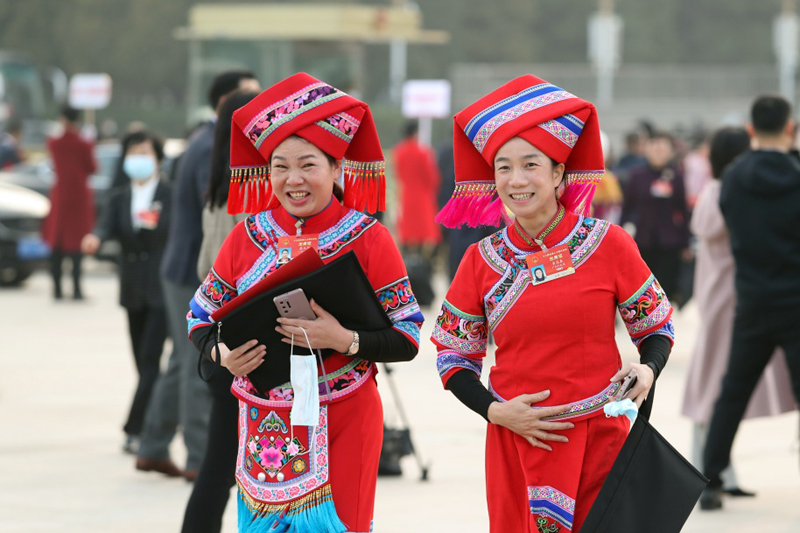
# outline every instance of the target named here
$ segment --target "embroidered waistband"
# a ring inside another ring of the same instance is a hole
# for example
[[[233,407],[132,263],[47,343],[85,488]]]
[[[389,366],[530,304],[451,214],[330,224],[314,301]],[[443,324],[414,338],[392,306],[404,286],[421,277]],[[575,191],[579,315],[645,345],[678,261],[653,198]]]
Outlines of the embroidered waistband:
[[[321,404],[326,404],[342,398],[355,391],[375,373],[375,365],[365,360],[355,358],[339,369],[318,377]],[[246,377],[236,377],[232,385],[231,390],[236,397],[248,403],[271,408],[291,408],[293,397],[293,389],[288,382],[270,390],[266,397],[260,396],[251,383]],[[330,397],[327,395],[330,390]]]
[[[589,418],[598,414],[603,413],[603,407],[612,400],[614,395],[620,386],[620,382],[612,383],[601,392],[591,397],[567,404],[569,408],[564,411],[555,415],[544,417],[543,420],[558,421],[582,419]],[[496,399],[501,402],[506,402],[507,400],[500,396],[493,388],[489,378],[489,390]],[[542,407],[536,407],[532,406],[533,409],[539,409]]]

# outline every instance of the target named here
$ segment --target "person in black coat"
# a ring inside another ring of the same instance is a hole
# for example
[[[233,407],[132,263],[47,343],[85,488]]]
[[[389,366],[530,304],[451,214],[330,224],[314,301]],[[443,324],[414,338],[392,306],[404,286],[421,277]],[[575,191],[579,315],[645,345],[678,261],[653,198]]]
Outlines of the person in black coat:
[[[122,250],[119,262],[120,288],[120,304],[127,310],[130,336],[139,380],[124,428],[126,435],[126,447],[133,447],[143,428],[145,414],[158,373],[160,360],[167,335],[166,322],[159,270],[167,240],[171,194],[169,185],[161,180],[160,165],[163,158],[163,144],[159,138],[147,131],[134,131],[123,140],[123,167],[130,184],[113,191],[103,208],[95,230],[83,238],[81,246],[84,253],[95,254],[103,240],[117,240]]]
[[[730,234],[731,247],[735,263],[735,285],[737,297],[729,362],[711,420],[703,458],[704,472],[710,481],[700,500],[703,511],[722,508],[722,486],[720,474],[730,462],[731,448],[741,420],[757,383],[777,346],[784,350],[795,397],[800,403],[800,231],[800,162],[792,149],[797,141],[790,103],[780,96],[761,96],[752,105],[750,131],[753,149],[736,159],[723,174],[720,198],[720,207]]]
[[[642,257],[649,266],[670,300],[679,304],[683,303],[679,290],[679,277],[682,258],[687,252],[690,237],[688,212],[683,175],[671,162],[674,152],[671,136],[664,132],[654,132],[652,137],[647,141],[645,151],[648,164],[632,169],[625,191],[621,219],[622,224],[633,223],[636,229],[634,238]]]

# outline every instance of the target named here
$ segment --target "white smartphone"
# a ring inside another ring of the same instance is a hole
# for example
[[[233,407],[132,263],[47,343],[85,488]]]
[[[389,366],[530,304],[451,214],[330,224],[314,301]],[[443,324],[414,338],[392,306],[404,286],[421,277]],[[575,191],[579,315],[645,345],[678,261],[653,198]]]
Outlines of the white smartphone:
[[[312,320],[317,318],[310,305],[309,301],[301,288],[299,288],[275,297],[273,300],[281,316],[285,318],[300,318]]]

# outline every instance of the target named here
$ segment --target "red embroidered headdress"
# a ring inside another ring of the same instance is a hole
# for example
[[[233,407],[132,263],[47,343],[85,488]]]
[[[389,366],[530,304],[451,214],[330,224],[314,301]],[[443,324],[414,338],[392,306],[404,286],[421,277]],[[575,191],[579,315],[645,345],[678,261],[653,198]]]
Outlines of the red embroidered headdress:
[[[385,209],[384,159],[377,133],[369,107],[364,103],[306,73],[297,73],[269,88],[233,114],[230,159],[232,173],[228,203],[228,213],[253,213],[274,208],[280,205],[272,190],[269,178],[269,161],[274,148],[293,134],[310,142],[332,157],[343,160],[345,187],[344,205],[362,211],[374,212]]]
[[[499,225],[504,209],[495,189],[493,166],[495,154],[510,138],[519,137],[531,143],[552,159],[565,164],[565,173],[561,188],[560,203],[574,213],[587,215],[594,191],[604,172],[599,126],[594,105],[528,73],[511,81],[469,106],[454,116],[454,153],[456,186],[452,197],[437,216],[435,220],[448,227],[490,225]]]

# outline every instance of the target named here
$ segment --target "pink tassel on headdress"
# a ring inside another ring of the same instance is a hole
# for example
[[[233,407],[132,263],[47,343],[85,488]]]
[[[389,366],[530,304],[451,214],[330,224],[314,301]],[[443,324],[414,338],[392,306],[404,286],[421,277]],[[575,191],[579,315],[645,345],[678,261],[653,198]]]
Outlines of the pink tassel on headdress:
[[[604,173],[603,171],[595,171],[593,172],[579,172],[569,173],[565,178],[566,185],[560,197],[560,203],[568,210],[576,214],[589,217],[591,208],[591,202],[597,186],[601,179]]]
[[[498,225],[503,211],[502,203],[496,197],[494,182],[465,182],[457,184],[451,198],[435,218],[437,222],[447,227],[455,228],[465,224],[471,227],[477,227],[483,225]]]

